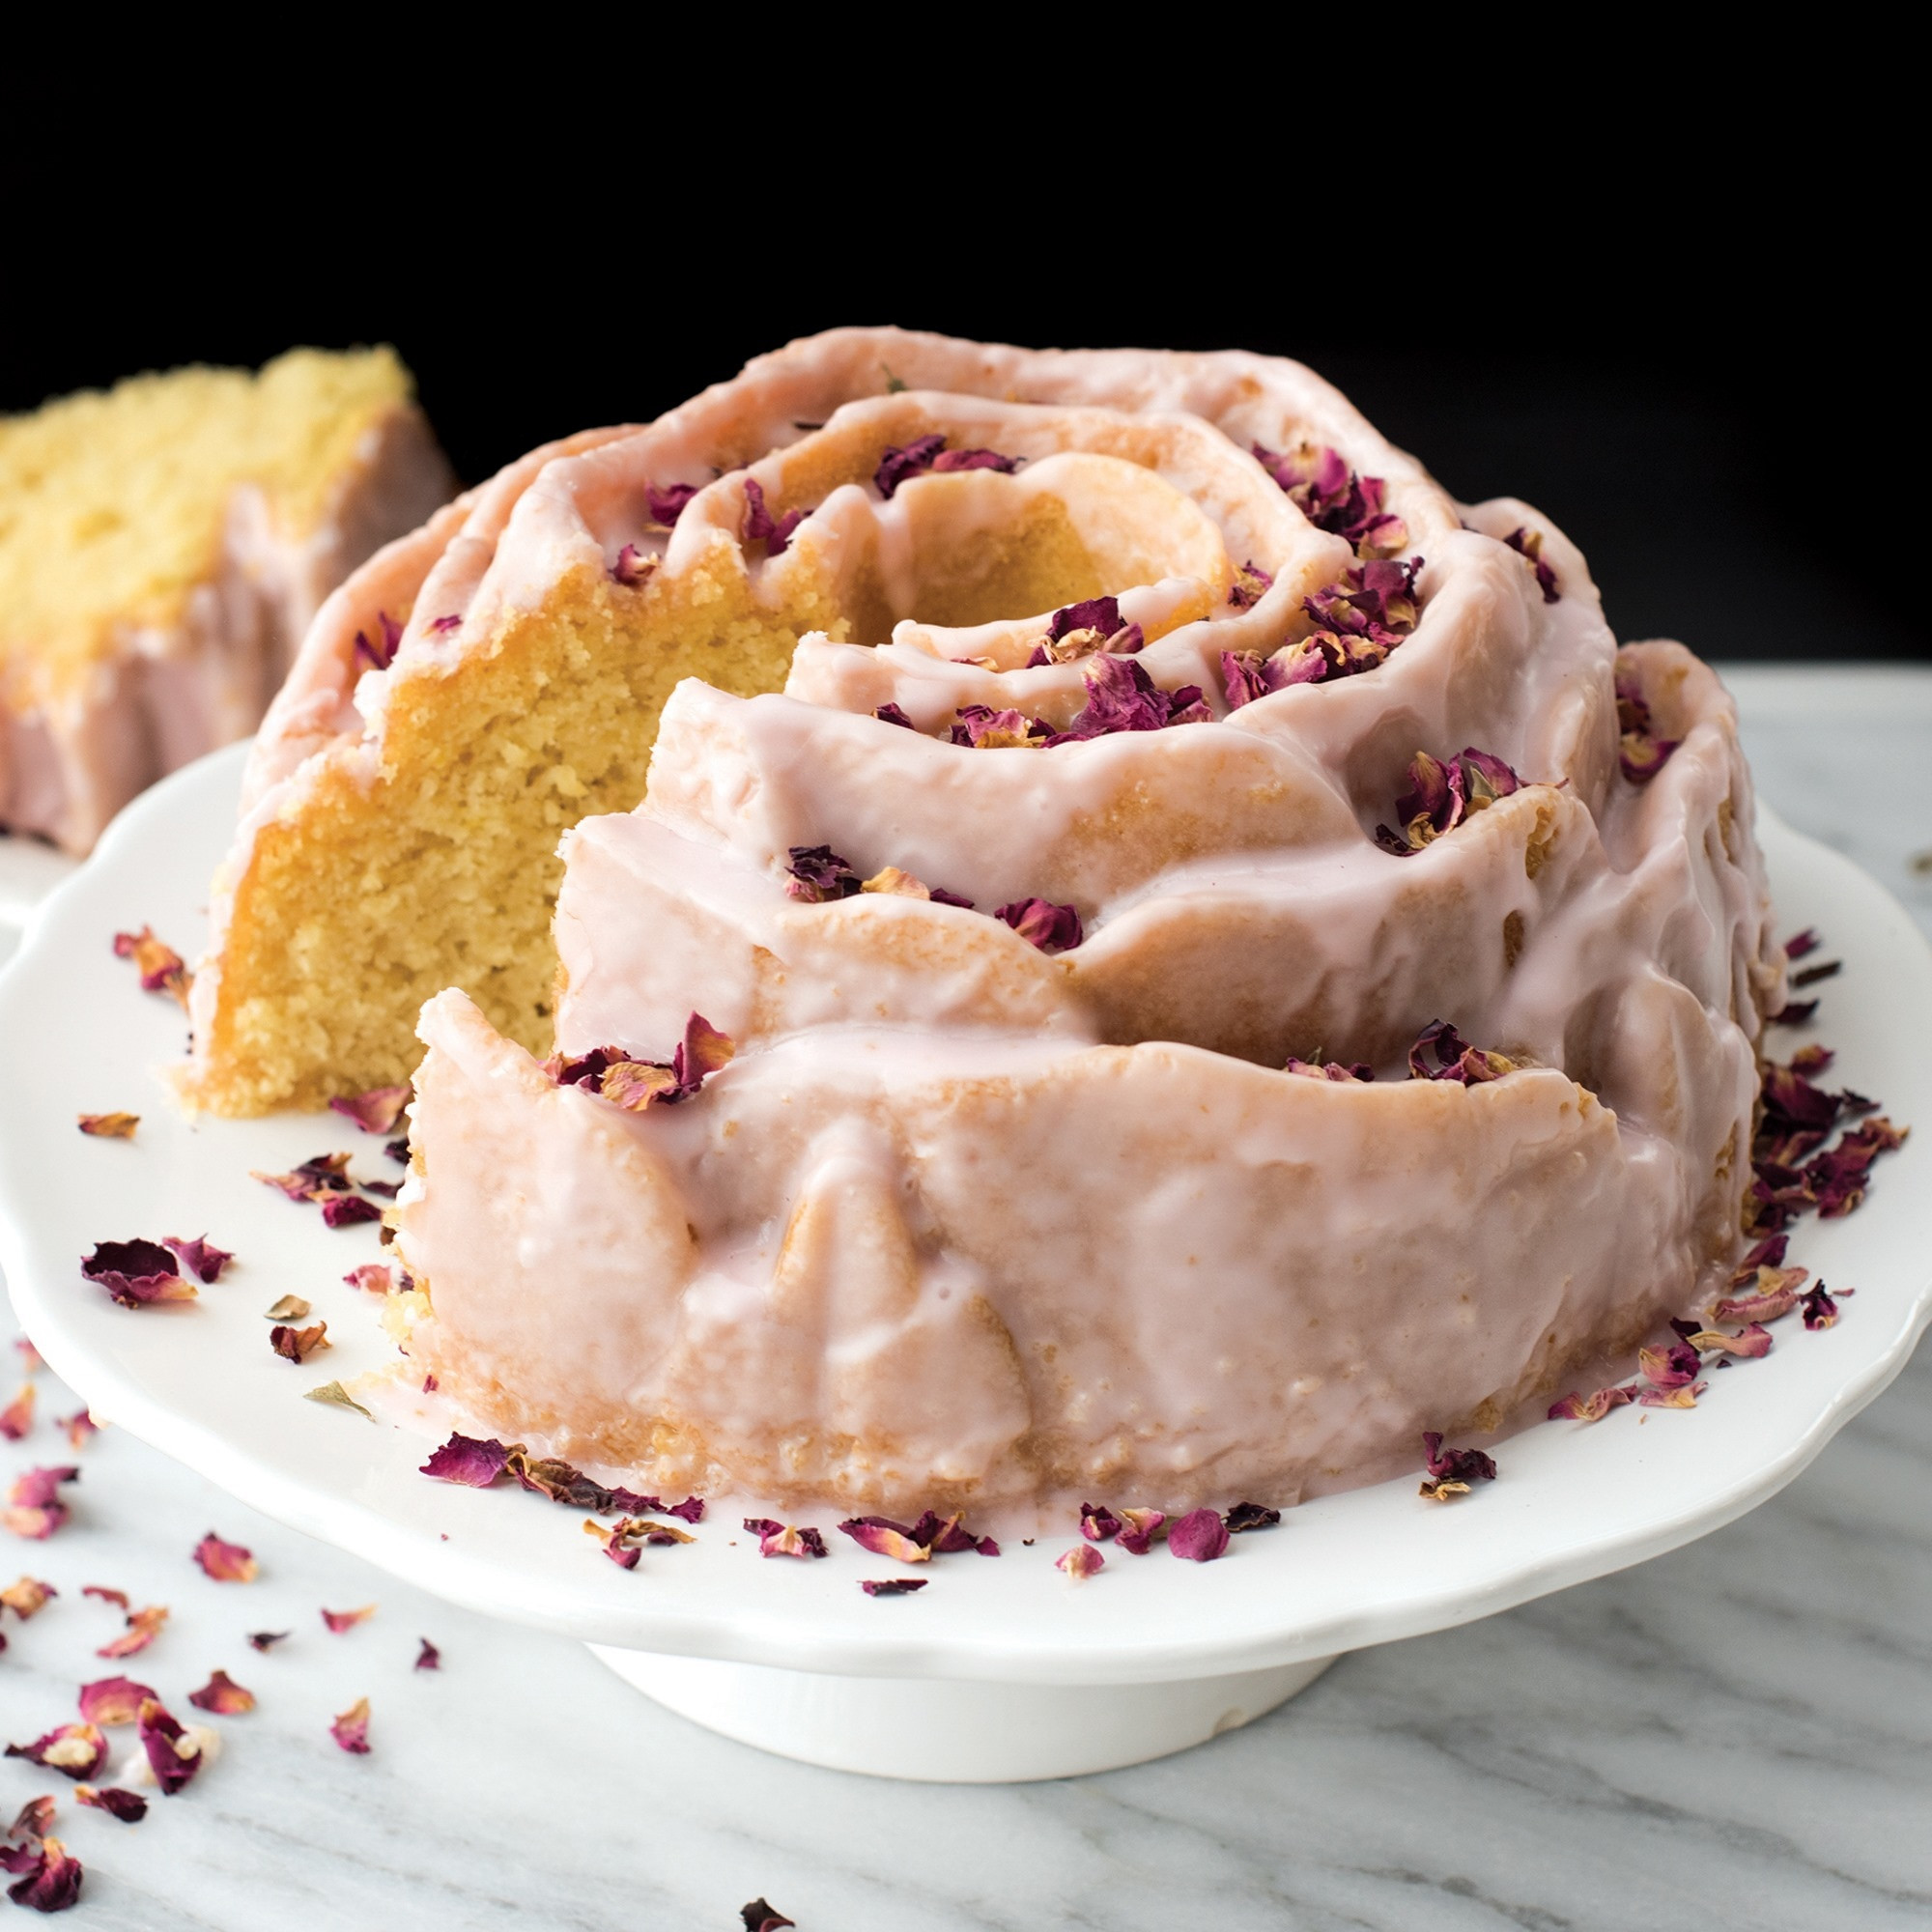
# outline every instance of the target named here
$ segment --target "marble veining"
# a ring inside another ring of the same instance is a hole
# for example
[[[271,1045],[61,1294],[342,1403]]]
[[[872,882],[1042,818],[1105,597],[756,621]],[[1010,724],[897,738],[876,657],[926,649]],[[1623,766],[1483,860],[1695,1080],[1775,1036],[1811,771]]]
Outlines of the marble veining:
[[[1405,1932],[1616,1927],[1920,1927],[1932,1912],[1932,1356],[1927,1351],[1780,1497],[1676,1554],[1466,1628],[1354,1655],[1275,1715],[1192,1753],[1092,1779],[1003,1789],[898,1785],[795,1766],[695,1729],[622,1688],[578,1645],[459,1611],[261,1517],[112,1429],[73,1459],[48,1419],[74,1406],[43,1371],[39,1424],[25,1442],[0,1445],[0,1476],[38,1462],[81,1462],[73,1522],[44,1545],[3,1540],[0,1567],[50,1579],[63,1594],[27,1625],[8,1614],[0,1675],[0,1737],[22,1741],[71,1718],[75,1683],[116,1668],[92,1656],[120,1621],[79,1588],[99,1581],[174,1610],[159,1640],[126,1667],[186,1716],[185,1695],[218,1665],[258,1693],[255,1713],[215,1722],[228,1746],[197,1783],[131,1829],[70,1804],[66,1780],[0,1760],[0,1817],[47,1789],[62,1803],[57,1831],[89,1870],[76,1928],[735,1928],[741,1902],[761,1892],[810,1932],[965,1932],[965,1928],[1400,1928]],[[1868,868],[1932,929],[1932,876],[1910,865],[1932,841],[1921,776],[1932,746],[1932,673],[1732,670],[1762,797]],[[210,1582],[187,1554],[209,1527],[256,1549],[264,1575],[249,1587]],[[353,1759],[329,1742],[327,1720],[362,1693],[372,1698],[372,1754]],[[317,1612],[374,1602],[378,1614],[344,1636],[327,1634]],[[421,1634],[442,1647],[440,1673],[411,1669]],[[296,1633],[266,1656],[243,1641],[259,1628]]]

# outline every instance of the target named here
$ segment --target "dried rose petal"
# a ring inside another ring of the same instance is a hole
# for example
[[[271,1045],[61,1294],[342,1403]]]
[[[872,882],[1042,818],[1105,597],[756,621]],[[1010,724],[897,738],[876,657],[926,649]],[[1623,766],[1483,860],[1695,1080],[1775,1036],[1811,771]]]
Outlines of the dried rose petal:
[[[1713,1311],[1716,1320],[1764,1322],[1779,1319],[1797,1305],[1800,1286],[1808,1278],[1808,1270],[1799,1267],[1784,1269],[1762,1266],[1757,1270],[1753,1292],[1747,1294],[1719,1298]]]
[[[224,1267],[234,1260],[234,1255],[211,1244],[204,1236],[191,1239],[176,1236],[166,1236],[163,1245],[176,1256],[181,1265],[192,1272],[203,1284],[212,1284],[217,1281]]]
[[[4,1409],[0,1409],[0,1435],[11,1441],[20,1441],[31,1432],[36,1403],[36,1384],[29,1382],[23,1385],[14,1399]]]
[[[853,896],[862,890],[858,873],[828,845],[789,847],[787,895],[811,904]]]
[[[8,1507],[0,1515],[0,1520],[14,1534],[26,1540],[46,1540],[69,1520],[70,1510],[57,1496],[60,1485],[78,1480],[80,1469],[71,1465],[63,1467],[38,1467],[21,1473],[10,1488]]]
[[[268,1310],[264,1312],[265,1318],[274,1321],[299,1321],[311,1312],[311,1304],[301,1297],[292,1294],[283,1296]]]
[[[73,1796],[79,1804],[107,1811],[123,1823],[135,1824],[145,1817],[148,1807],[146,1799],[135,1793],[115,1787],[97,1788],[83,1783],[76,1787]]]
[[[1152,1509],[1124,1508],[1119,1512],[1122,1525],[1118,1534],[1117,1547],[1129,1553],[1143,1555],[1149,1553],[1156,1537],[1167,1521],[1165,1513]]]
[[[461,613],[447,613],[430,621],[426,628],[428,632],[438,635],[446,635],[460,628],[463,620]]]
[[[610,572],[611,578],[621,586],[629,588],[639,587],[649,580],[659,568],[661,559],[658,555],[643,551],[634,544],[625,543]]]
[[[810,1526],[791,1526],[771,1519],[745,1519],[742,1525],[746,1531],[758,1537],[761,1557],[784,1556],[800,1558],[822,1558],[830,1554],[819,1530]]]
[[[1051,954],[1075,949],[1083,943],[1084,928],[1074,906],[1056,904],[1035,896],[997,907],[991,916],[1009,925],[1023,938],[1042,952]]]
[[[1808,1001],[1789,1001],[1776,1013],[1768,1016],[1767,1024],[1795,1027],[1807,1021],[1817,1009],[1820,1003],[1816,998]]]
[[[1662,1348],[1650,1347],[1639,1350],[1639,1370],[1647,1380],[1657,1387],[1666,1389],[1680,1388],[1695,1380],[1701,1366],[1698,1350],[1681,1340]]]
[[[332,1720],[328,1728],[331,1736],[341,1749],[352,1754],[367,1754],[370,1749],[367,1734],[370,1717],[369,1700],[365,1695]]]
[[[169,993],[185,1010],[192,979],[180,955],[156,938],[151,927],[144,925],[139,934],[118,932],[114,935],[113,949],[117,956],[133,958],[143,991]]]
[[[412,1089],[409,1082],[398,1085],[373,1089],[353,1096],[339,1096],[329,1099],[329,1108],[355,1122],[363,1131],[386,1136],[393,1132],[412,1096]]]
[[[1239,566],[1228,598],[1229,605],[1237,610],[1248,610],[1258,603],[1274,582],[1274,576],[1249,559]]]
[[[354,662],[356,667],[364,667],[380,672],[387,669],[392,663],[403,635],[403,628],[384,611],[378,611],[378,636],[374,642],[363,631],[356,632],[354,648]]]
[[[1102,1505],[1083,1502],[1080,1507],[1080,1533],[1088,1542],[1098,1543],[1112,1539],[1122,1529],[1122,1520],[1114,1512]]]
[[[862,1579],[859,1586],[868,1597],[879,1597],[908,1595],[924,1588],[928,1579],[923,1578]]]
[[[257,1700],[252,1692],[231,1680],[222,1669],[214,1669],[205,1687],[189,1693],[188,1700],[194,1707],[219,1715],[240,1715],[254,1710]]]
[[[36,1839],[43,1837],[53,1823],[57,1810],[57,1801],[51,1795],[41,1795],[28,1801],[17,1814],[12,1826],[0,1830],[0,1840],[21,1837]],[[8,1866],[10,1870],[17,1867]]]
[[[440,1652],[427,1637],[419,1639],[420,1649],[412,1666],[413,1670],[438,1670],[440,1665]]]
[[[1600,1388],[1586,1397],[1574,1391],[1551,1406],[1548,1412],[1548,1420],[1567,1419],[1590,1423],[1600,1421],[1615,1408],[1626,1405],[1635,1400],[1636,1390],[1633,1384]]]
[[[353,1398],[340,1380],[331,1380],[303,1391],[303,1400],[352,1410],[374,1422],[375,1418],[372,1411]]]
[[[1735,1335],[1688,1323],[1673,1323],[1690,1348],[1749,1359],[1758,1359],[1769,1353],[1775,1339],[1762,1324],[1754,1321]]]
[[[1368,1084],[1375,1080],[1374,1068],[1365,1063],[1310,1062],[1291,1057],[1285,1065],[1284,1071],[1299,1076],[1322,1079],[1337,1083]]]
[[[885,1555],[909,1564],[926,1562],[932,1554],[931,1548],[915,1541],[908,1526],[895,1523],[880,1518],[858,1518],[841,1522],[837,1527],[871,1553]]]
[[[1228,1526],[1218,1512],[1208,1508],[1200,1508],[1183,1516],[1168,1526],[1167,1542],[1172,1555],[1197,1563],[1215,1560],[1226,1552],[1229,1542]]]
[[[394,1282],[390,1266],[381,1264],[364,1264],[353,1268],[342,1277],[345,1284],[363,1292],[379,1294],[386,1294],[393,1291]]]
[[[981,704],[970,704],[957,708],[949,735],[952,745],[974,749],[1041,749],[1056,736],[1049,726],[1014,709],[996,710]]]
[[[512,1453],[522,1453],[520,1444],[515,1450],[494,1438],[473,1438],[454,1433],[447,1441],[434,1451],[419,1472],[437,1479],[477,1488],[489,1487],[505,1471]]]
[[[268,1185],[275,1187],[293,1201],[309,1202],[353,1191],[354,1183],[346,1174],[351,1155],[344,1151],[311,1158],[284,1175],[270,1175],[251,1170],[251,1177]]]
[[[92,1436],[99,1432],[101,1426],[95,1421],[88,1410],[83,1407],[68,1418],[56,1418],[56,1426],[67,1434],[71,1448],[76,1451],[84,1449]]]
[[[247,1634],[248,1644],[259,1652],[268,1653],[274,1644],[287,1638],[293,1633],[289,1632],[276,1633],[264,1631]]]
[[[1408,1060],[1409,1077],[1440,1081],[1456,1081],[1465,1086],[1487,1083],[1519,1069],[1517,1062],[1497,1052],[1476,1048],[1463,1041],[1454,1025],[1438,1020],[1426,1027],[1410,1050]]]
[[[128,1677],[116,1675],[92,1682],[81,1687],[78,1698],[79,1715],[89,1723],[110,1728],[136,1722],[141,1703],[157,1695],[152,1688]]]
[[[675,526],[684,510],[698,492],[698,486],[678,482],[660,487],[646,481],[644,488],[649,514],[654,523],[668,528]]]
[[[1332,447],[1304,442],[1290,452],[1275,452],[1254,442],[1251,452],[1314,526],[1346,537],[1363,558],[1389,556],[1406,546],[1408,534],[1402,518],[1386,510],[1386,484],[1382,478],[1359,476]]]
[[[47,1602],[58,1596],[58,1590],[50,1583],[24,1575],[14,1583],[0,1590],[0,1606],[13,1610],[23,1621],[30,1619],[43,1607]]]
[[[382,1210],[371,1201],[359,1195],[329,1194],[320,1202],[322,1216],[326,1224],[332,1229],[377,1221],[382,1218]]]
[[[1083,1582],[1104,1568],[1104,1558],[1098,1548],[1088,1543],[1082,1542],[1072,1547],[1056,1559],[1054,1567],[1062,1571],[1072,1582]]]
[[[761,1896],[745,1904],[740,1910],[744,1932],[780,1932],[795,1926],[795,1922],[778,1911]]]
[[[1437,1432],[1427,1432],[1423,1435],[1429,1474],[1434,1478],[1460,1482],[1492,1481],[1497,1475],[1497,1465],[1486,1452],[1476,1449],[1442,1451],[1443,1436]]]
[[[270,1340],[274,1353],[294,1363],[299,1364],[321,1348],[330,1346],[327,1339],[327,1321],[321,1321],[299,1329],[288,1324],[277,1324],[270,1331]]]
[[[1639,1390],[1636,1399],[1640,1405],[1649,1407],[1694,1408],[1697,1397],[1706,1391],[1707,1383],[1699,1381],[1694,1383],[1668,1389],[1646,1387]]]
[[[1447,1502],[1461,1495],[1471,1493],[1471,1487],[1468,1483],[1449,1478],[1426,1478],[1420,1484],[1418,1493],[1424,1499],[1434,1502]]]
[[[47,1915],[70,1909],[78,1901],[84,1875],[80,1861],[69,1856],[60,1840],[45,1835],[28,1849],[31,1859],[19,1866],[24,1875],[8,1888],[7,1895],[14,1903]],[[15,1868],[10,1861],[7,1869]]]
[[[343,1634],[366,1621],[376,1612],[377,1605],[371,1604],[353,1610],[338,1612],[323,1608],[320,1613],[327,1629],[334,1634]]]
[[[800,508],[791,509],[775,521],[770,514],[761,485],[753,478],[747,476],[743,486],[747,509],[741,526],[741,538],[746,543],[764,541],[768,557],[777,557],[786,550],[797,527],[810,512]]]
[[[1199,687],[1190,685],[1170,692],[1155,684],[1143,666],[1130,656],[1112,654],[1094,657],[1084,675],[1088,691],[1087,702],[1064,732],[1051,735],[1048,748],[1122,732],[1156,730],[1172,726],[1212,721]]]
[[[1280,1510],[1246,1501],[1236,1503],[1227,1514],[1224,1520],[1231,1535],[1265,1529],[1278,1525],[1282,1520]]]
[[[108,1755],[107,1740],[96,1724],[84,1722],[65,1724],[52,1729],[30,1745],[9,1744],[4,1755],[26,1760],[77,1780],[94,1777]]]
[[[101,1242],[80,1262],[81,1274],[102,1286],[119,1305],[134,1308],[157,1301],[192,1299],[198,1294],[194,1286],[180,1277],[175,1256],[163,1245],[138,1237],[129,1240]]]
[[[138,1654],[153,1643],[168,1620],[170,1612],[165,1605],[150,1605],[128,1611],[125,1620],[127,1628],[123,1634],[97,1649],[96,1656],[114,1661]]]
[[[1676,750],[1680,741],[1663,740],[1653,735],[1651,713],[1642,692],[1640,676],[1634,664],[1625,660],[1620,652],[1614,674],[1620,731],[1619,760],[1624,776],[1634,783],[1649,783]]]
[[[875,708],[871,715],[878,721],[908,729],[917,729],[909,716],[896,703],[889,702]]]
[[[130,1601],[127,1593],[113,1588],[95,1585],[85,1585],[82,1590],[82,1596],[96,1599],[119,1608],[125,1612],[128,1609]]]
[[[79,1132],[96,1137],[132,1139],[141,1118],[134,1114],[123,1112],[110,1112],[99,1114],[82,1114],[77,1117]]]
[[[1796,961],[1805,956],[1823,943],[1815,927],[1806,927],[1795,934],[1784,943],[1782,950],[1788,960]]]
[[[1834,1326],[1839,1318],[1838,1302],[1828,1291],[1821,1279],[1814,1288],[1803,1295],[1803,1321],[1806,1330],[1817,1331]]]
[[[245,1547],[226,1542],[211,1530],[194,1548],[193,1556],[206,1575],[216,1581],[248,1583],[256,1580],[259,1566],[251,1552]]]
[[[1532,567],[1536,582],[1546,604],[1554,604],[1561,596],[1558,580],[1552,567],[1541,556],[1544,532],[1520,526],[1503,538],[1504,543],[1523,556]]]

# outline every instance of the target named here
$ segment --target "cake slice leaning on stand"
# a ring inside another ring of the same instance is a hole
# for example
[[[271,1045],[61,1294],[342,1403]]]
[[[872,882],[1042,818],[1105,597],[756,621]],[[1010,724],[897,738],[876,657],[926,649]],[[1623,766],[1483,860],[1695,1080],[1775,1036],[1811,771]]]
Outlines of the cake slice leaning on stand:
[[[780,692],[744,696],[746,653],[670,695],[637,810],[589,818],[564,838],[553,1037],[453,989],[427,1005],[399,1250],[412,1278],[411,1360],[495,1432],[668,1486],[885,1511],[1055,1508],[1099,1492],[1172,1512],[1246,1496],[1277,1505],[1409,1467],[1422,1429],[1494,1430],[1589,1360],[1630,1350],[1735,1253],[1757,1088],[1755,1041],[1782,981],[1729,699],[1681,646],[1615,647],[1578,554],[1520,503],[1459,508],[1301,370],[1255,357],[1036,357],[1079,403],[1009,403],[931,389],[853,402],[684,502],[660,562],[614,556],[664,612],[722,600],[801,632]],[[553,578],[518,533],[539,475],[484,575],[501,609],[542,609]],[[619,535],[647,479],[624,469],[600,541]]]

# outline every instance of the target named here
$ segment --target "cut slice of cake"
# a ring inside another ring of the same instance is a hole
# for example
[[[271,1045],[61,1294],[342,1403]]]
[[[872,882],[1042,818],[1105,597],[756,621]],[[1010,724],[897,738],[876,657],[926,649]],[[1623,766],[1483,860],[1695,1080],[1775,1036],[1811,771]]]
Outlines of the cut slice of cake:
[[[117,810],[154,779],[254,728],[324,598],[380,545],[415,526],[451,494],[455,482],[393,350],[292,351],[259,371],[198,367],[132,378],[107,392],[82,392],[0,423],[0,828],[46,836],[76,854],[86,851]]]

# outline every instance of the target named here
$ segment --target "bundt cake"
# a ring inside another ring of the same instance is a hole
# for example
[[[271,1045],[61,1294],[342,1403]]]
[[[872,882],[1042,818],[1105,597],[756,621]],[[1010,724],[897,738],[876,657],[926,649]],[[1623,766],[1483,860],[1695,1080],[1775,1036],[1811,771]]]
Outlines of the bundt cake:
[[[322,611],[258,746],[194,1003],[193,1096],[229,1113],[308,1104],[415,1075],[411,1174],[396,1214],[418,1368],[490,1431],[670,1486],[897,1511],[1037,1505],[1099,1492],[1172,1511],[1240,1496],[1277,1505],[1407,1465],[1422,1429],[1492,1430],[1592,1358],[1634,1347],[1737,1246],[1764,1015],[1783,995],[1732,707],[1715,677],[1678,644],[1615,646],[1580,554],[1523,503],[1459,506],[1306,369],[1244,354],[1039,353],[859,328],[794,344],[656,423],[542,449],[365,566]]]
[[[381,544],[419,525],[453,490],[453,480],[393,351],[292,351],[259,371],[192,367],[67,398],[0,424],[0,829],[42,834],[81,854],[123,803],[155,778],[254,729],[322,599]]]

